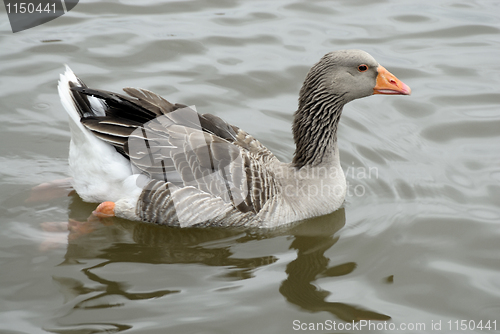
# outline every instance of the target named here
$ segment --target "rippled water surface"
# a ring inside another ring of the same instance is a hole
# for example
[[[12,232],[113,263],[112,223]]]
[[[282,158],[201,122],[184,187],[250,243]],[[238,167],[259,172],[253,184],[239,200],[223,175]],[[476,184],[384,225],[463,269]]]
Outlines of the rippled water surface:
[[[69,14],[44,25],[13,35],[2,7],[0,30],[0,184],[0,333],[99,333],[103,332],[152,333],[291,333],[314,324],[367,324],[398,328],[406,327],[405,333],[435,333],[439,323],[443,332],[493,332],[494,323],[500,331],[500,99],[499,90],[500,4],[494,1],[447,0],[425,1],[380,0],[376,1],[120,1],[81,1]],[[196,105],[201,113],[211,112],[255,135],[281,159],[290,161],[294,150],[290,127],[300,87],[307,70],[327,51],[349,48],[364,49],[414,90],[411,96],[374,96],[346,105],[339,130],[340,157],[351,189],[343,210],[280,231],[259,231],[204,229],[181,230],[119,220],[86,221],[96,204],[85,203],[63,186],[43,191],[33,186],[67,178],[69,133],[66,115],[57,97],[56,82],[65,62],[90,86],[115,91],[127,86],[148,88],[175,102]],[[457,321],[466,320],[467,331],[456,330]],[[480,324],[490,324],[491,330],[469,329]],[[365,326],[360,330],[342,332],[372,332]],[[340,332],[324,327],[320,332]]]

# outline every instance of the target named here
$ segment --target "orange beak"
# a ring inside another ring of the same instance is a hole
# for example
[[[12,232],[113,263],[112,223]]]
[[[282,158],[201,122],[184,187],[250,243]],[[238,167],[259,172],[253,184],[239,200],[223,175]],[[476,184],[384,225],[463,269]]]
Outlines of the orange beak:
[[[377,69],[378,74],[376,80],[376,84],[373,94],[382,94],[405,95],[411,95],[411,89],[405,84],[384,68],[383,66],[379,65]]]

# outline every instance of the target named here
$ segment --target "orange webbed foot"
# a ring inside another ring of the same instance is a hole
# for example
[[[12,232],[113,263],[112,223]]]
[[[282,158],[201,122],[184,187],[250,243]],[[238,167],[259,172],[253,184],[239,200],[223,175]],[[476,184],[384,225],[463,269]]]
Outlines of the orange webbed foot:
[[[115,207],[115,203],[110,201],[107,201],[102,203],[93,211],[93,215],[97,217],[102,218],[114,217],[115,215],[114,209]]]

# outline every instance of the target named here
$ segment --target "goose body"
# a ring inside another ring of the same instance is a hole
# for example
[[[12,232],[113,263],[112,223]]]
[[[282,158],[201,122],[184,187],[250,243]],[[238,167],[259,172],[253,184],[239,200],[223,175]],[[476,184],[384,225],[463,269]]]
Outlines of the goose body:
[[[240,226],[273,227],[333,212],[342,205],[346,192],[346,180],[341,167],[337,142],[337,128],[344,104],[352,100],[374,94],[410,94],[410,89],[376,62],[368,53],[358,50],[342,50],[328,53],[310,69],[300,93],[299,106],[294,116],[293,133],[297,148],[292,163],[281,162],[257,140],[241,129],[211,114],[198,114],[194,108],[179,104],[173,104],[156,94],[144,89],[125,88],[126,95],[88,88],[68,67],[60,77],[58,89],[62,103],[69,116],[71,135],[69,162],[74,188],[84,201],[101,203],[94,213],[98,216],[116,216],[132,220],[182,227],[195,226]]]

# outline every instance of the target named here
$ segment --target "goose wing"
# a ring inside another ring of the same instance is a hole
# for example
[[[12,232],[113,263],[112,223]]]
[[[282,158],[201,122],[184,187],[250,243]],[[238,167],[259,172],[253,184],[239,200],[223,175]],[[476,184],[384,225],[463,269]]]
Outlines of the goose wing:
[[[278,186],[269,165],[278,162],[277,158],[257,140],[244,131],[211,114],[200,114],[191,108],[181,104],[172,104],[160,96],[145,89],[125,88],[124,91],[130,96],[84,87],[72,87],[73,95],[93,96],[101,99],[105,106],[105,116],[88,116],[81,119],[82,124],[99,138],[112,145],[123,155],[129,159],[135,169],[144,174],[156,184],[159,180],[169,187],[186,188],[192,189],[196,194],[200,193],[221,199],[243,213],[250,212],[257,214],[269,199],[276,194]],[[92,105],[80,107],[87,116]],[[142,195],[140,200],[152,201],[150,197]],[[78,100],[87,100],[80,96]]]

